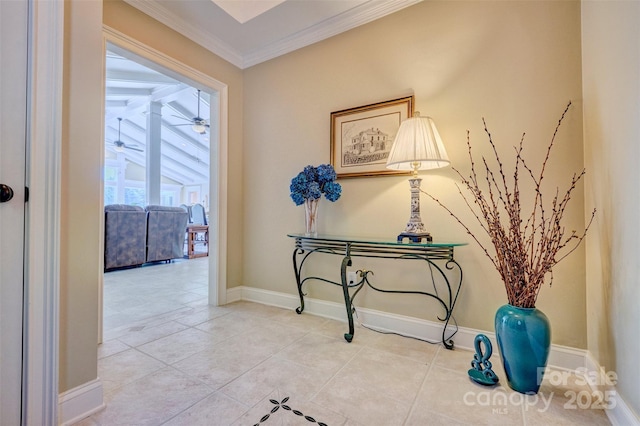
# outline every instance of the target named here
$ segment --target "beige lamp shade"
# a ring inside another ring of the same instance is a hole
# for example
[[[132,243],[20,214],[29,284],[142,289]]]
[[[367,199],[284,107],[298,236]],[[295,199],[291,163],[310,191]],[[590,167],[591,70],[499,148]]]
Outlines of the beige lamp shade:
[[[422,117],[419,112],[415,112],[413,117],[403,121],[397,133],[388,158],[386,168],[394,170],[411,170],[415,171],[445,167],[450,164],[447,154],[440,136],[433,121],[430,117]]]

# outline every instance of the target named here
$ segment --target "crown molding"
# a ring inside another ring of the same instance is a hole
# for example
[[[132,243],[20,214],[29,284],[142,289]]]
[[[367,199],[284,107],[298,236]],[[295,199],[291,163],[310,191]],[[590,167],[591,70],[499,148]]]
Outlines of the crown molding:
[[[371,1],[291,35],[267,46],[262,49],[244,55],[243,68],[247,68],[326,39],[393,13],[405,8],[421,2],[423,0],[394,0],[392,1]]]
[[[418,3],[423,0],[414,0],[370,1],[362,5],[275,42],[263,48],[244,55],[220,39],[194,27],[188,22],[172,13],[152,0],[124,0],[125,2],[186,37],[239,68],[244,69],[315,43],[383,17]]]
[[[243,59],[242,54],[220,39],[193,26],[188,22],[169,11],[152,0],[123,0],[128,4],[144,13],[179,33],[239,68],[243,68]]]

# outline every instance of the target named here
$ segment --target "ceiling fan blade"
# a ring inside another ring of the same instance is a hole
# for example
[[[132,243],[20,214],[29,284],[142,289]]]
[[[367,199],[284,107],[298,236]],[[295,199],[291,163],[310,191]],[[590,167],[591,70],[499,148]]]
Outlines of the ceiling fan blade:
[[[139,148],[130,146],[124,145],[124,148],[140,152],[144,152],[144,150]]]
[[[171,127],[186,126],[192,126],[193,124],[194,123],[189,123],[187,124],[170,124]]]
[[[199,117],[195,117],[192,122],[195,124],[199,125],[206,126],[208,127],[209,125],[205,119]]]

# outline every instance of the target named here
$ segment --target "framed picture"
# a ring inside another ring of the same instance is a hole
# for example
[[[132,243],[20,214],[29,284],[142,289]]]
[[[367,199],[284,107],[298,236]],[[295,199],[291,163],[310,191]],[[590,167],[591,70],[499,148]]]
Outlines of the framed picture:
[[[413,115],[414,96],[402,98],[359,107],[344,110],[331,113],[331,164],[336,171],[338,178],[407,174],[405,171],[395,171],[386,169],[386,162],[397,132],[402,121]]]

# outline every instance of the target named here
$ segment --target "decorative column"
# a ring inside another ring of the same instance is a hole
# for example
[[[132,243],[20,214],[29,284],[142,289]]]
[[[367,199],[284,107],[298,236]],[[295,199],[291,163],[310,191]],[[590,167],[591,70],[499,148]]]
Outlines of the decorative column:
[[[159,205],[161,201],[161,115],[162,103],[158,102],[150,102],[147,115],[146,148],[146,196],[147,204],[154,204]]]

